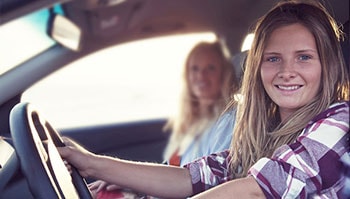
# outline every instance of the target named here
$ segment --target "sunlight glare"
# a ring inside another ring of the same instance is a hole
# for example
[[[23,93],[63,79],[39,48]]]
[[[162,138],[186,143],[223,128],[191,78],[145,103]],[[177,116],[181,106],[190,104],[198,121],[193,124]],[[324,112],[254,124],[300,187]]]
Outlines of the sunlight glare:
[[[182,81],[182,74],[186,57],[194,45],[201,41],[213,42],[217,37],[212,33],[201,33],[162,37],[154,39],[139,40],[104,49],[74,62],[70,64],[38,83],[23,94],[22,100],[31,102],[38,105],[50,121],[59,128],[86,125],[121,122],[159,118],[166,118],[175,114],[178,108],[178,103]]]
[[[241,52],[248,50],[251,48],[251,44],[252,44],[254,38],[254,34],[252,33],[251,33],[247,35],[244,40],[243,44],[241,48]]]

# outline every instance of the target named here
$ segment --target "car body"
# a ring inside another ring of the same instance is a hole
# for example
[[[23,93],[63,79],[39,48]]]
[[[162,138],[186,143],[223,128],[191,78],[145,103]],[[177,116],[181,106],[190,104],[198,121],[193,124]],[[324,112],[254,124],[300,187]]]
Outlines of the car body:
[[[2,9],[0,10],[1,24],[0,30],[17,19],[42,9],[55,8],[52,12],[64,15],[81,30],[81,37],[75,50],[69,49],[52,39],[49,47],[21,62],[13,64],[0,75],[0,136],[4,137],[6,142],[12,144],[9,122],[10,114],[14,106],[24,100],[22,96],[28,89],[45,78],[67,67],[73,67],[75,62],[96,52],[135,41],[168,36],[211,32],[227,47],[227,53],[235,64],[236,73],[242,75],[241,61],[242,57],[241,47],[244,39],[250,31],[257,19],[265,13],[278,1],[274,0],[131,0],[36,0],[32,1],[20,0],[13,1],[1,0]],[[162,152],[167,143],[168,133],[162,132],[168,118],[166,114],[147,118],[119,121],[109,120],[104,122],[79,125],[72,127],[63,127],[57,128],[61,135],[68,136],[74,139],[93,152],[134,160],[155,162],[162,163]],[[18,168],[11,171],[4,170],[10,158],[2,158],[0,173],[0,198],[32,198],[28,185],[19,168],[19,162],[13,163],[9,167]],[[0,35],[1,44],[6,40],[13,41],[0,46],[1,52],[10,51],[10,59],[14,59],[23,48],[31,48],[35,46],[24,46],[20,39],[31,40],[26,31],[19,34]],[[322,0],[340,24],[344,23],[349,20],[349,0]],[[124,76],[138,81],[136,74],[153,78],[151,74],[161,78],[165,71],[144,70],[136,67],[131,74],[125,74],[120,70],[116,71],[121,75],[113,79],[117,81]],[[96,67],[85,80],[76,79],[89,90],[102,90],[102,86],[95,85],[95,76],[105,75],[102,66],[100,70]],[[49,87],[50,91],[68,99],[70,94],[64,91],[73,85],[65,83],[64,75],[53,81],[61,87]],[[164,94],[158,87],[167,80],[160,78],[147,92],[151,94],[158,93],[157,97],[164,101],[161,95],[168,95],[165,91],[173,89],[164,87]],[[51,31],[52,23],[50,16],[41,22],[45,24],[44,29],[40,29],[42,36]],[[112,106],[100,108],[108,111],[105,116],[113,117],[119,110]],[[58,113],[61,109],[64,102],[57,100],[48,103],[56,107]],[[119,94],[113,87],[104,85],[107,93],[116,92],[115,97],[119,98],[124,94]],[[100,104],[87,104],[84,110],[88,113]],[[89,97],[110,98],[102,93],[93,93]],[[143,112],[142,107],[152,106],[148,102],[137,107],[136,112]],[[127,59],[147,59],[138,54],[134,54]],[[84,75],[88,72],[81,66],[76,74]],[[59,114],[63,120],[75,111],[73,106],[71,113]],[[83,64],[100,65],[104,63],[88,62]],[[182,65],[178,65],[177,71],[182,71]],[[171,53],[169,45],[164,51]],[[76,116],[68,120],[80,120]],[[90,118],[101,116],[93,114]],[[129,67],[127,62],[123,67]],[[0,156],[5,156],[0,150]],[[135,107],[139,101],[135,100]],[[119,114],[121,118],[126,114]],[[6,58],[0,56],[0,60]],[[138,82],[142,85],[146,82]],[[10,150],[9,154],[15,154]],[[80,91],[80,86],[76,91]]]

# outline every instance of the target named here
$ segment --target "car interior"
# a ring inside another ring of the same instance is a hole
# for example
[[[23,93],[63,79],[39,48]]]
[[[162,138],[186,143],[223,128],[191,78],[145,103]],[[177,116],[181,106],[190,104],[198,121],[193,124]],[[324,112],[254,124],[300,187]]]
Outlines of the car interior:
[[[0,63],[0,198],[91,198],[85,185],[95,179],[83,179],[77,172],[70,177],[57,153],[53,148],[61,144],[60,136],[67,136],[72,138],[94,153],[109,155],[132,160],[163,163],[162,154],[168,140],[169,134],[164,132],[163,128],[168,118],[156,118],[141,120],[64,128],[55,128],[40,112],[40,108],[29,102],[21,101],[24,92],[34,85],[52,74],[81,59],[101,50],[135,41],[172,35],[181,35],[205,32],[212,32],[222,44],[234,66],[238,79],[244,72],[244,62],[247,52],[241,49],[247,35],[251,32],[256,20],[280,0],[175,0],[52,0],[0,0],[0,36],[2,42],[6,40],[13,41],[11,45],[19,47],[14,51],[9,50],[3,45],[0,52],[9,51],[13,60],[25,46],[20,41],[20,36],[28,40],[32,39],[25,32],[21,32],[12,38],[7,38],[1,31],[17,20],[35,13],[43,12],[39,21],[44,25],[40,32],[52,42],[48,47],[33,55],[29,59],[16,63],[3,73],[1,67],[6,67]],[[338,22],[341,29],[346,33],[342,45],[344,57],[350,72],[349,61],[349,0],[321,0]],[[133,58],[138,59],[138,54]]]

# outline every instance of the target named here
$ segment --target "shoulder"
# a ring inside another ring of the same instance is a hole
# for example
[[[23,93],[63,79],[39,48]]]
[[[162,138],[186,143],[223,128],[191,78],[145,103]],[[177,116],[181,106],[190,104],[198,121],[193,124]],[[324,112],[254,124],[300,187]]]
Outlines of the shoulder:
[[[338,143],[343,143],[340,145],[344,145],[346,140],[348,136],[349,128],[349,102],[342,102],[336,103],[331,105],[328,109],[317,115],[307,126],[298,138],[298,141],[305,144],[305,147],[308,148],[306,142],[308,143],[311,141],[316,141],[321,144],[325,145],[331,148]]]
[[[337,115],[347,115],[347,118],[349,118],[349,113],[348,115],[349,111],[350,101],[343,101],[345,102],[340,102],[332,104],[325,112],[326,112],[328,116]]]
[[[326,118],[333,118],[339,120],[345,120],[343,121],[349,120],[349,108],[350,102],[348,101],[344,101],[346,102],[340,102],[332,104],[329,108],[317,115],[313,120],[314,121],[315,121]]]
[[[345,128],[344,130],[348,131],[349,125],[349,101],[345,101],[347,102],[340,102],[332,104],[329,108],[319,114],[310,121],[306,128],[307,129],[308,129],[312,126],[315,128],[320,127],[320,125],[336,126],[341,128]]]

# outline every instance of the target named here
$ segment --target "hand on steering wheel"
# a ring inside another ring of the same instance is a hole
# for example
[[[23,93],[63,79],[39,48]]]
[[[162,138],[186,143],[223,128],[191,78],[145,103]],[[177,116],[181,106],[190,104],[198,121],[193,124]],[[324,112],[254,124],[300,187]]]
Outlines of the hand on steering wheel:
[[[93,199],[85,181],[75,168],[72,168],[72,173],[70,175],[63,162],[56,148],[57,147],[65,146],[60,136],[48,122],[42,118],[36,110],[28,103],[20,103],[13,108],[10,114],[10,128],[16,153],[20,161],[20,166],[24,175],[27,179],[29,186],[34,197],[43,199],[54,198],[67,198],[72,199],[76,198],[87,199]]]

